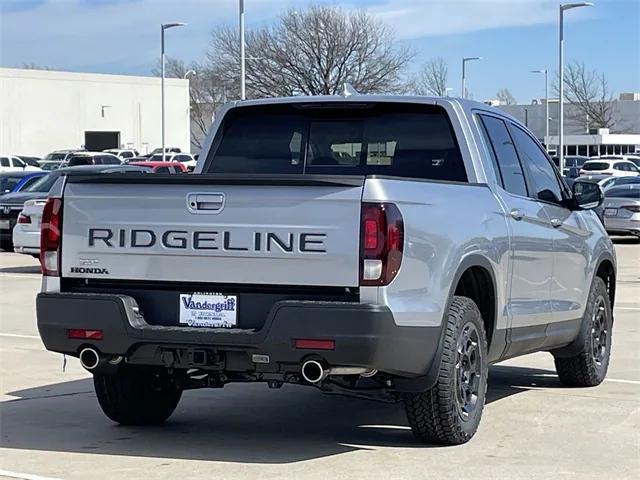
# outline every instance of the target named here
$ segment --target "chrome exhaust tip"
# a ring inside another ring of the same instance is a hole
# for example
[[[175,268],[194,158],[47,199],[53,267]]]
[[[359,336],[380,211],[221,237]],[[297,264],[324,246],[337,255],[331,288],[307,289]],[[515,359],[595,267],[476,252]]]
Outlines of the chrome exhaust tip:
[[[92,348],[88,347],[81,350],[79,354],[79,359],[82,366],[86,369],[90,371],[96,368],[100,363],[100,356],[96,350]]]
[[[301,369],[301,373],[304,379],[311,384],[315,384],[323,380],[328,376],[328,372],[321,363],[315,360],[308,360],[303,363]]]

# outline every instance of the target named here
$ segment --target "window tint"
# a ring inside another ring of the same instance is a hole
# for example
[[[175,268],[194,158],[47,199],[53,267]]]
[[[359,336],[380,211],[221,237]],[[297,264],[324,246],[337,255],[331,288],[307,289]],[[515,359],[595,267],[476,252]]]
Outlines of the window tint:
[[[155,170],[156,173],[171,173],[171,171],[169,167],[157,167]]]
[[[466,181],[467,177],[462,158],[447,116],[439,107],[429,105],[371,104],[317,106],[312,105],[301,107],[289,105],[240,108],[228,114],[220,138],[220,145],[207,162],[206,171],[218,173],[245,173],[386,175],[439,180]]]
[[[480,115],[490,140],[490,144],[498,163],[500,176],[505,190],[512,193],[523,196],[527,196],[527,190],[522,168],[519,162],[514,145],[504,122],[496,117]]]
[[[25,168],[25,163],[20,159],[16,157],[12,157],[13,165],[15,167]]]
[[[70,158],[68,162],[68,166],[90,165],[93,163],[91,157],[85,156],[74,156]]]
[[[28,179],[21,185],[20,190],[20,191],[24,190],[28,188],[36,182],[40,177],[41,176],[35,176]]]
[[[523,163],[530,174],[530,178],[532,185],[530,187],[532,197],[543,201],[558,202],[562,201],[562,191],[554,169],[544,153],[533,139],[523,130],[517,126],[513,125],[512,131],[517,150]]]
[[[121,155],[122,158],[132,158],[134,156],[132,152],[122,152]]]
[[[606,170],[609,168],[609,164],[606,162],[587,162],[583,165],[582,169],[586,171],[593,171]]]
[[[640,189],[633,185],[623,187],[618,187],[612,188],[606,192],[606,198],[628,198],[640,200]]]
[[[187,162],[192,160],[192,158],[188,155],[183,154],[181,155],[175,155],[172,160],[182,162]]]

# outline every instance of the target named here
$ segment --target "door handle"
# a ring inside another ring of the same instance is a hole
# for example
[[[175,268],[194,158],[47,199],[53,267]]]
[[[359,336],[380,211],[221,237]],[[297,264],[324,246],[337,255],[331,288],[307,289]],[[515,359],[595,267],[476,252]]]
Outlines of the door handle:
[[[510,216],[517,221],[519,221],[523,219],[526,215],[525,214],[522,210],[518,209],[512,209],[510,212]]]
[[[186,198],[187,204],[187,208],[193,213],[219,213],[224,208],[225,202],[225,193],[189,193]]]
[[[550,222],[551,222],[551,225],[555,228],[559,228],[563,223],[560,219],[556,218],[552,218]]]

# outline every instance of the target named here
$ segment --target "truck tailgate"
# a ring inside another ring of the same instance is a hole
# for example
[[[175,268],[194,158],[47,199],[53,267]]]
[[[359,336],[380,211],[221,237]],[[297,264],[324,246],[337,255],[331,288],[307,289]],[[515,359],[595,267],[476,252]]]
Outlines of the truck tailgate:
[[[196,175],[104,175],[97,177],[70,177],[65,185],[63,208],[62,277],[135,280],[178,281],[205,283],[357,286],[359,278],[359,230],[360,208],[364,179],[360,177],[252,177]]]

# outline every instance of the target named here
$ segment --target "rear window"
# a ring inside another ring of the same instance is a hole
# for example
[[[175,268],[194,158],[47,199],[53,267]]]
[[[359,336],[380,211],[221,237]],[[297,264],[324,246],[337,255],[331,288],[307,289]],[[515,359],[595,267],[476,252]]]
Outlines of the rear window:
[[[582,169],[587,171],[606,170],[609,168],[609,163],[605,162],[588,162],[583,165]]]
[[[640,188],[633,188],[631,185],[626,187],[618,187],[612,188],[606,192],[605,196],[608,198],[626,198],[640,200]]]
[[[448,116],[442,108],[428,105],[392,104],[334,104],[318,105],[278,105],[255,107],[241,107],[228,113],[216,140],[218,146],[209,156],[204,170],[208,173],[303,174],[381,175],[455,181],[468,181],[463,162]]]

